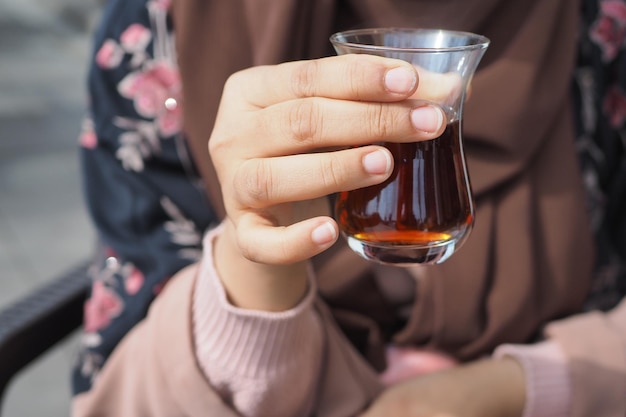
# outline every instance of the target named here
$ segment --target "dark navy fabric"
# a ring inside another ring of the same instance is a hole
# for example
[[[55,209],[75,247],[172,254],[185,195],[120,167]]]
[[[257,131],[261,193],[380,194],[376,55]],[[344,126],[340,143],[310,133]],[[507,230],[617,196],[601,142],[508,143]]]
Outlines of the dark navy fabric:
[[[573,85],[577,135],[577,143],[596,243],[597,252],[596,278],[586,308],[605,310],[614,306],[626,293],[626,47],[626,0],[582,0],[582,24],[580,33],[579,54]]]
[[[85,306],[85,329],[77,362],[73,374],[73,389],[75,394],[87,390],[108,356],[125,334],[144,317],[151,302],[169,277],[199,258],[202,234],[217,220],[205,195],[202,183],[191,159],[182,133],[175,125],[180,112],[167,112],[157,100],[179,93],[176,69],[170,65],[176,56],[155,57],[155,42],[171,42],[171,27],[164,33],[158,33],[158,18],[167,23],[158,3],[144,0],[112,0],[107,3],[101,24],[94,37],[93,58],[88,77],[89,113],[85,120],[80,142],[84,190],[89,212],[96,227],[101,246],[92,271],[93,285],[91,295]],[[168,119],[174,120],[167,129],[159,129],[158,123]],[[125,77],[134,81],[135,87],[122,87]],[[125,89],[136,95],[131,99],[121,93]],[[105,42],[112,47],[107,54]],[[155,13],[149,14],[150,6]]]

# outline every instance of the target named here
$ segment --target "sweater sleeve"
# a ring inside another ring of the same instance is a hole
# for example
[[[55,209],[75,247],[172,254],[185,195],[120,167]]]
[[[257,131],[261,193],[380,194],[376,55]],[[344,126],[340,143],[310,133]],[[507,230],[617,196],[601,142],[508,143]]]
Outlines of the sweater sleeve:
[[[566,358],[560,346],[555,341],[546,341],[533,345],[519,345],[507,344],[499,346],[494,353],[495,359],[507,356],[517,360],[522,367],[526,380],[526,400],[522,417],[568,417],[571,405],[571,380]]]
[[[319,378],[323,343],[323,334],[319,317],[313,306],[316,292],[315,282],[310,272],[308,292],[301,302],[291,310],[276,313],[237,308],[228,302],[226,294],[214,265],[212,243],[222,230],[221,226],[205,235],[204,256],[193,295],[192,317],[195,352],[200,367],[208,380],[225,402],[247,417],[270,415],[278,417],[285,416],[307,416],[313,405],[315,389]]]
[[[546,341],[533,345],[501,345],[494,353],[494,357],[511,356],[520,363],[525,372],[527,397],[523,417],[552,417],[563,416],[580,417],[593,416],[604,417],[623,416],[626,411],[626,298],[616,307],[607,313],[593,311],[577,315],[550,323],[545,330]]]
[[[572,380],[572,406],[570,415],[574,417],[595,416],[623,416],[626,411],[626,298],[617,307],[606,313],[594,311],[551,323],[546,329],[545,334],[561,346],[567,358]]]

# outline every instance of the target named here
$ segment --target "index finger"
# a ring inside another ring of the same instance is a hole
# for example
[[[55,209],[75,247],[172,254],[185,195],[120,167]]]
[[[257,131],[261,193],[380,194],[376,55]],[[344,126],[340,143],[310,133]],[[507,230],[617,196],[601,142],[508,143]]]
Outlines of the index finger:
[[[235,97],[243,97],[251,108],[264,108],[280,102],[307,97],[322,97],[346,100],[388,102],[399,101],[409,97],[417,90],[418,76],[416,69],[410,64],[404,61],[364,54],[350,54],[310,60],[289,62],[273,66],[263,66],[246,69],[232,75],[227,82],[224,92],[226,100],[233,92]]]

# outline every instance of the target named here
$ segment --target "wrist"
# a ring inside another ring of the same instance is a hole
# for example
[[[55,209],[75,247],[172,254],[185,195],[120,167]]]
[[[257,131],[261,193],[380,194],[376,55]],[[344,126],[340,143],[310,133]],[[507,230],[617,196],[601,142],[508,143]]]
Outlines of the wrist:
[[[502,382],[508,400],[502,403],[503,407],[501,415],[512,417],[521,417],[524,413],[526,397],[526,383],[524,371],[519,362],[512,358],[504,357],[497,360],[503,373]]]
[[[521,367],[514,359],[508,358],[493,359],[493,358],[469,363],[461,366],[461,375],[465,375],[459,382],[461,391],[469,389],[459,399],[465,403],[470,396],[474,401],[465,406],[466,410],[464,415],[471,416],[487,416],[520,417],[524,409],[525,393],[525,384],[524,373]]]
[[[299,303],[306,294],[308,286],[307,282],[308,262],[302,262],[290,265],[270,265],[253,262],[243,256],[236,242],[236,234],[234,226],[230,220],[226,219],[216,232],[212,245],[205,241],[205,250],[212,250],[215,268],[225,290],[229,302],[234,306],[245,309],[251,309],[263,311],[283,311],[291,309]]]
[[[523,417],[551,417],[568,416],[571,399],[571,385],[569,371],[565,357],[559,346],[555,342],[547,341],[531,345],[501,345],[494,353],[495,357],[517,362],[523,371],[525,383],[525,400]]]

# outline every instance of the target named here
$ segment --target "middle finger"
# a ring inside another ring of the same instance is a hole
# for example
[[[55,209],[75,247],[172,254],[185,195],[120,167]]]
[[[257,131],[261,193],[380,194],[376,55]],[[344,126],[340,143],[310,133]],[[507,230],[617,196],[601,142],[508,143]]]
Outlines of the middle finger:
[[[393,103],[349,102],[325,98],[305,98],[280,103],[251,113],[251,124],[238,123],[257,137],[263,136],[263,141],[249,141],[247,147],[253,156],[266,157],[305,152],[323,148],[356,146],[380,142],[409,142],[426,140],[435,138],[442,133],[445,127],[445,114],[438,106],[414,100]],[[240,135],[247,138],[251,135]]]

